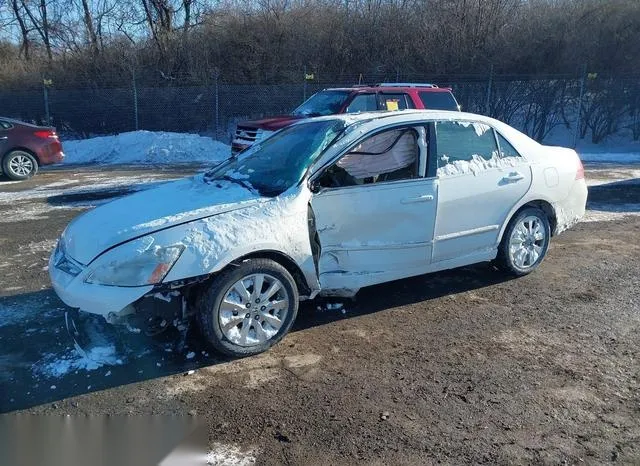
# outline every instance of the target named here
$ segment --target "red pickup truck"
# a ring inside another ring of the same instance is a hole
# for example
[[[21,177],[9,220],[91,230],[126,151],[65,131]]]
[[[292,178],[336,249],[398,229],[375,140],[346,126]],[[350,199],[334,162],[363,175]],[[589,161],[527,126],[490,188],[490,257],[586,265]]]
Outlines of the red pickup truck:
[[[357,112],[414,109],[461,110],[450,88],[441,88],[431,84],[409,83],[380,83],[367,86],[357,86],[349,88],[334,88],[322,90],[312,96],[288,115],[276,116],[258,120],[241,122],[237,126],[232,143],[232,153],[236,153],[265,138],[273,132],[302,119],[317,116]]]

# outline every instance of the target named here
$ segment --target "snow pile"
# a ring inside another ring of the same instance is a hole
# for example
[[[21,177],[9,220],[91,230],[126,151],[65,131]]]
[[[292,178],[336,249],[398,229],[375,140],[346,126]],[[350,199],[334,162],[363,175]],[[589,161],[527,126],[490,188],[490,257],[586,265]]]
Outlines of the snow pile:
[[[203,137],[196,134],[163,132],[139,131],[134,131],[111,136],[96,137],[92,139],[64,141],[65,164],[149,164],[200,163],[216,163],[226,159],[231,155],[229,146],[208,137]]]
[[[618,205],[606,204],[590,205],[581,221],[582,222],[619,221],[631,216],[640,216],[640,204],[632,204],[622,204]]]
[[[91,348],[88,352],[80,351],[76,348],[72,349],[61,355],[52,353],[46,354],[42,360],[33,367],[34,373],[50,378],[59,378],[71,372],[75,372],[79,370],[92,371],[105,366],[121,365],[123,362],[117,355],[115,347],[112,343],[104,346],[98,346]]]
[[[446,154],[440,157],[446,164],[437,169],[437,176],[452,176],[472,173],[474,174],[494,168],[514,167],[522,161],[517,157],[498,157],[495,152],[490,160],[478,155],[473,155],[471,161],[463,160],[458,160],[450,161]]]
[[[206,464],[216,466],[220,465],[231,466],[250,466],[256,463],[255,451],[252,449],[242,451],[237,445],[228,445],[218,442],[214,442],[212,450],[208,453],[207,457]]]

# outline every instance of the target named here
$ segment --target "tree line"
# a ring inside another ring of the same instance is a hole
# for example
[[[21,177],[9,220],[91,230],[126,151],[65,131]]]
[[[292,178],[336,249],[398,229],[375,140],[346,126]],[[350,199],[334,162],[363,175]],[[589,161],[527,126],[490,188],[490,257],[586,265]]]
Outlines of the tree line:
[[[576,76],[583,68],[614,76],[637,74],[640,61],[640,0],[70,0],[0,0],[0,88],[22,87],[51,77],[57,87],[86,85],[105,86],[127,84],[135,72],[140,83],[151,84],[221,81],[238,84],[264,84],[300,82],[305,73],[325,82],[352,80],[355,75],[395,77],[498,74],[528,75],[561,74]]]

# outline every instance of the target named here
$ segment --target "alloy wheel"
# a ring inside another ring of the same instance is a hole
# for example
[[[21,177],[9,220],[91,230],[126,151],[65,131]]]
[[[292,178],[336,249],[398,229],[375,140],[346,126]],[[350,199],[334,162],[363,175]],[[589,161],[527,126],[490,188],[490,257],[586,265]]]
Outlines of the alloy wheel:
[[[220,328],[224,336],[234,344],[245,347],[259,345],[271,339],[276,336],[286,319],[289,309],[289,296],[283,283],[278,279],[268,274],[259,273],[246,276],[232,285],[226,292],[217,311]]]
[[[8,167],[14,175],[22,177],[30,175],[34,169],[34,164],[30,157],[21,153],[17,153],[11,157],[8,163]]]
[[[527,270],[534,267],[543,254],[547,237],[545,228],[541,220],[535,216],[528,216],[520,220],[513,230],[510,237],[509,244],[509,252],[510,258],[514,266],[523,271]]]

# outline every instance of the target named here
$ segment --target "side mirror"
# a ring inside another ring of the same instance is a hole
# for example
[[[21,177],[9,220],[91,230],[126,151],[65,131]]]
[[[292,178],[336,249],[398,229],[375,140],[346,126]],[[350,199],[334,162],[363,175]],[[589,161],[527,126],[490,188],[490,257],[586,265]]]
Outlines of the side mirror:
[[[309,189],[312,193],[316,193],[320,192],[321,188],[321,186],[318,178],[309,181],[308,184]]]

